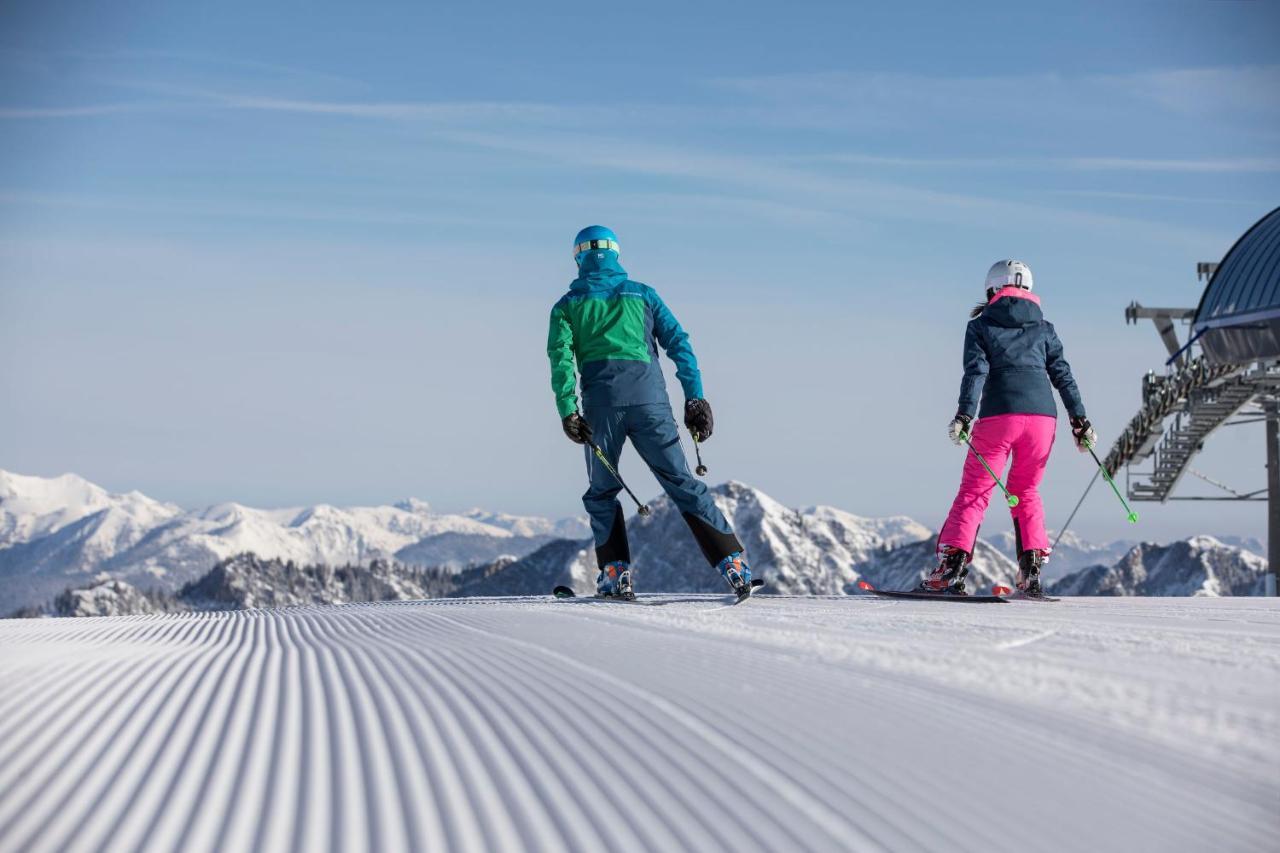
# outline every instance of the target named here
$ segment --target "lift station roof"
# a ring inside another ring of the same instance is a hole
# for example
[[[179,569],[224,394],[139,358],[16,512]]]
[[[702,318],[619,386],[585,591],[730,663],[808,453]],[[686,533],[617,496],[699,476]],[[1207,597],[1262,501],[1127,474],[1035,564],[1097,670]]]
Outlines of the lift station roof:
[[[1216,363],[1239,363],[1280,358],[1280,206],[1253,225],[1226,254],[1207,286],[1193,320],[1193,333],[1210,361]]]

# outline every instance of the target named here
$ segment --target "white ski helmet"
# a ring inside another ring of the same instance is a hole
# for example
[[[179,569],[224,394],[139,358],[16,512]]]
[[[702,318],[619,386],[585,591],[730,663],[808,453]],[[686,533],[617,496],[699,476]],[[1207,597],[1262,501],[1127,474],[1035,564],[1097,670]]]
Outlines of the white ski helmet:
[[[1028,265],[1018,260],[1009,259],[999,261],[992,265],[986,277],[986,289],[990,292],[997,291],[1006,286],[1013,286],[1030,291],[1033,287],[1033,280],[1032,273]]]

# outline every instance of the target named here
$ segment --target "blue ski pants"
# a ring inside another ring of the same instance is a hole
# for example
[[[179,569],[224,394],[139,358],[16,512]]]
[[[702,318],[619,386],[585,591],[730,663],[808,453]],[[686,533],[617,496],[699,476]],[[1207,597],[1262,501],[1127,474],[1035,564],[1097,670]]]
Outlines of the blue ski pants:
[[[629,438],[634,448],[658,480],[688,525],[704,555],[713,567],[725,557],[743,549],[728,522],[713,501],[705,484],[694,476],[688,466],[669,403],[614,407],[587,408],[582,415],[592,429],[594,441],[616,470],[624,442]],[[630,562],[630,555],[622,507],[617,498],[622,486],[587,446],[585,450],[590,487],[583,496],[583,504],[591,519],[598,565],[619,561]]]

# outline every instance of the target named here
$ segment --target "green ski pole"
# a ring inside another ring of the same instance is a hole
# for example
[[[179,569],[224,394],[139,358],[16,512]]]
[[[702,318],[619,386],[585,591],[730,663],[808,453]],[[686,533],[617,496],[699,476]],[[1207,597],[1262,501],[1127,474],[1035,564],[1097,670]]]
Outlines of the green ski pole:
[[[1085,444],[1088,450],[1093,459],[1097,464],[1102,475],[1111,487],[1127,513],[1127,518],[1130,524],[1135,524],[1139,521],[1139,515],[1131,509],[1109,472],[1105,468],[1103,464],[1098,458],[1091,444]]]
[[[981,463],[1004,494],[1007,503],[1010,508],[1016,507],[1019,502],[1018,496],[1011,494],[998,476],[983,457],[972,445],[969,438],[969,433],[962,433],[962,438],[968,448]]]
[[[607,459],[597,444],[591,441],[590,445],[595,455],[601,463],[606,469],[617,481],[636,504],[638,514],[642,516],[648,516],[651,511],[647,505],[640,502],[611,463]]]

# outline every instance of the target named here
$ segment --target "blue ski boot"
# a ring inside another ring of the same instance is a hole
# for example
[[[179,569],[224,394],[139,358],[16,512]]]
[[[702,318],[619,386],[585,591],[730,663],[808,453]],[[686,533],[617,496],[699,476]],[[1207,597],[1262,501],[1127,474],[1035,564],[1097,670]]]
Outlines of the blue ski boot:
[[[744,598],[752,593],[751,577],[751,571],[746,559],[745,552],[739,551],[729,555],[718,564],[717,568],[738,598]]]
[[[597,578],[597,589],[596,596],[602,598],[618,598],[626,600],[635,600],[631,579],[632,575],[628,563],[620,560],[606,564],[601,570]]]

